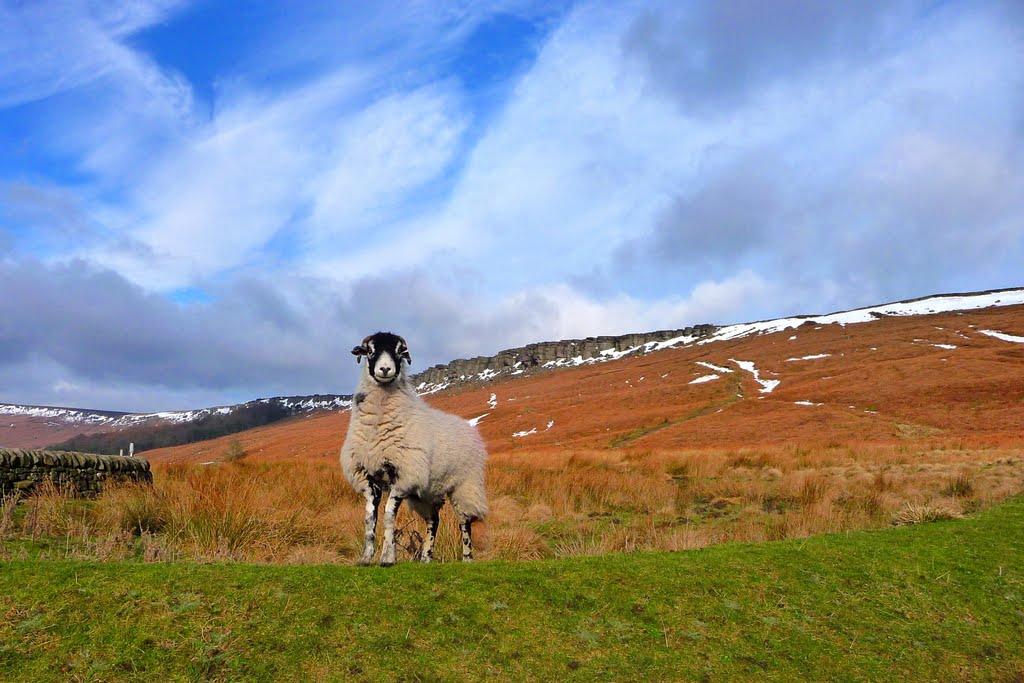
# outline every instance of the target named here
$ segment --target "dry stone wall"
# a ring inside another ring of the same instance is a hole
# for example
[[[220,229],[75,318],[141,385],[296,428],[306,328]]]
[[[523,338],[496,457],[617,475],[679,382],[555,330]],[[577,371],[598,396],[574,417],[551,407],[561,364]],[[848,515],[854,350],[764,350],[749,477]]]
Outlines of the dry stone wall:
[[[149,461],[138,457],[113,456],[61,451],[0,449],[0,495],[18,491],[30,491],[41,483],[48,480],[60,485],[70,486],[80,494],[89,495],[99,492],[106,482],[125,480],[151,482],[152,478]]]

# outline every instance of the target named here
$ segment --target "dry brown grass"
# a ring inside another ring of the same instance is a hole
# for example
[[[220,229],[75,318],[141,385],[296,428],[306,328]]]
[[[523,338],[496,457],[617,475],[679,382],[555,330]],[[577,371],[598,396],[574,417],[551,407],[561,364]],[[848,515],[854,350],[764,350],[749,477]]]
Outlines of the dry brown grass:
[[[970,450],[941,447],[900,446],[772,447],[746,450],[517,452],[494,455],[487,472],[492,511],[489,521],[474,528],[479,558],[517,560],[651,550],[682,550],[733,541],[764,541],[954,517],[985,507],[1024,490],[1024,457],[1014,449]],[[46,552],[50,555],[112,559],[134,556],[147,560],[238,560],[269,563],[349,563],[360,550],[363,505],[344,481],[337,466],[330,462],[256,463],[242,461],[212,466],[169,465],[156,467],[154,486],[128,485],[111,488],[93,501],[76,500],[57,488],[47,486],[21,502],[24,512],[17,515],[11,499],[0,506],[0,538],[58,539]],[[461,553],[456,520],[446,507],[434,555],[441,561],[455,561]],[[398,523],[398,542],[405,560],[415,558],[422,540],[423,523],[403,510]]]

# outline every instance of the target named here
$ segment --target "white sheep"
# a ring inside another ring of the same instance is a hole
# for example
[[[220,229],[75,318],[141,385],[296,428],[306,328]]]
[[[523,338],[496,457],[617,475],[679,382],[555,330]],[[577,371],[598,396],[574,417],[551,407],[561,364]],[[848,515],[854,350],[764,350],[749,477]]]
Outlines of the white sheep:
[[[430,408],[415,392],[406,374],[405,365],[412,362],[405,339],[391,333],[379,332],[368,337],[352,351],[358,363],[365,355],[367,359],[354,395],[349,428],[340,455],[342,471],[355,490],[365,497],[365,543],[358,564],[372,564],[375,547],[375,530],[379,504],[384,490],[390,490],[384,513],[384,538],[380,561],[381,566],[392,566],[396,560],[394,528],[397,511],[403,500],[428,523],[420,557],[422,562],[430,562],[441,508],[447,496],[461,524],[463,561],[472,561],[472,523],[485,517],[488,511],[484,481],[487,451],[476,429],[462,418]]]

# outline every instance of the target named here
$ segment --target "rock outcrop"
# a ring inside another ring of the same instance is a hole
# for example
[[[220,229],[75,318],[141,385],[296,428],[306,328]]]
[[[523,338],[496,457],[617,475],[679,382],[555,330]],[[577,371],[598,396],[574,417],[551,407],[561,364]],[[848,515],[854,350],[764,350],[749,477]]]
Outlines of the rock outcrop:
[[[646,353],[651,345],[681,338],[701,338],[714,333],[718,326],[704,324],[680,329],[611,336],[602,336],[558,341],[533,343],[523,347],[505,350],[493,356],[483,356],[467,359],[458,359],[445,364],[436,365],[412,377],[413,385],[427,391],[473,382],[490,380],[500,375],[529,374],[548,368],[614,358],[633,353]]]

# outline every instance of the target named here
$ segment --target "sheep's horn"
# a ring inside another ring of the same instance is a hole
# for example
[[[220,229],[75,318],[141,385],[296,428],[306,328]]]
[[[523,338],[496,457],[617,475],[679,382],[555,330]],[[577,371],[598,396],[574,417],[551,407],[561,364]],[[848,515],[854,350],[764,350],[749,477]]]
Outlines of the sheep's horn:
[[[404,350],[401,355],[406,361],[411,366],[411,357],[409,353],[409,348],[408,344],[404,338],[398,335],[396,335]]]
[[[353,348],[351,353],[356,356],[356,360],[357,364],[361,361],[361,357],[369,353],[368,343],[373,335],[365,337],[360,345]]]

